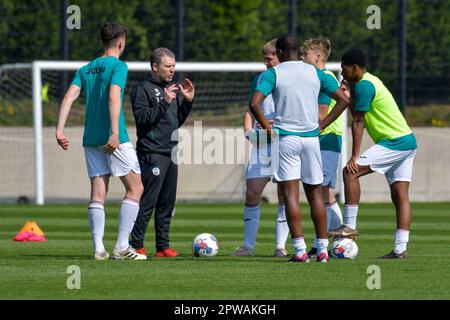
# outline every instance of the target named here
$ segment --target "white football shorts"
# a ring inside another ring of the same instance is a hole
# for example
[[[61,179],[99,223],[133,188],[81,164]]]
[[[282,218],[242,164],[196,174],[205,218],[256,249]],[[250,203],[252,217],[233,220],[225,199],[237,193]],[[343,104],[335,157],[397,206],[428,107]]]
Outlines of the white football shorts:
[[[253,146],[252,148],[248,164],[246,170],[246,179],[266,178],[270,179],[272,176],[271,162],[270,151],[270,144],[268,148],[267,146],[260,148]]]
[[[111,156],[104,152],[104,146],[84,147],[86,163],[89,177],[94,177],[98,176],[111,175],[117,177],[126,176],[132,171],[137,174],[141,174],[139,163],[137,157],[136,152],[131,142],[127,142],[120,145]]]
[[[417,149],[403,151],[393,150],[382,146],[378,144],[377,143],[362,153],[356,163],[362,166],[369,166],[372,171],[384,174],[389,184],[390,185],[397,181],[402,181],[411,182],[412,176],[413,161],[416,155]]]
[[[304,183],[312,185],[322,184],[323,178],[322,162],[318,137],[303,137],[292,135],[277,136],[279,137],[274,141],[272,141],[272,169],[275,180],[279,181],[300,180]]]

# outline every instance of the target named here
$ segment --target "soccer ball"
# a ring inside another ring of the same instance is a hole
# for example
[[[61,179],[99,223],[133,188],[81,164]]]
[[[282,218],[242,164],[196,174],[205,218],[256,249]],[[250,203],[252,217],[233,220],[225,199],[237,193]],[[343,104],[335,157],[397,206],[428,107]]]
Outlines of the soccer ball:
[[[219,248],[219,244],[216,238],[216,237],[211,234],[207,233],[203,233],[198,235],[194,238],[194,239],[192,243],[192,249],[193,253],[196,257],[200,257],[204,256],[211,257],[217,255]]]
[[[358,251],[358,247],[355,241],[349,238],[336,238],[333,242],[332,244],[332,248],[331,253],[332,257],[340,259],[354,259],[357,257]]]

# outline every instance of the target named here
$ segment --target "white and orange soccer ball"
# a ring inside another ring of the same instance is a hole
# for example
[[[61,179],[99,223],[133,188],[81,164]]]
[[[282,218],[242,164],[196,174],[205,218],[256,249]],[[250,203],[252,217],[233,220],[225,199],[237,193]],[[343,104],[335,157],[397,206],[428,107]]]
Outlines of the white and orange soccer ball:
[[[194,238],[194,239],[192,243],[192,248],[193,254],[197,257],[212,257],[216,255],[217,255],[219,248],[219,244],[215,236],[211,234],[207,233],[203,233],[198,235]]]

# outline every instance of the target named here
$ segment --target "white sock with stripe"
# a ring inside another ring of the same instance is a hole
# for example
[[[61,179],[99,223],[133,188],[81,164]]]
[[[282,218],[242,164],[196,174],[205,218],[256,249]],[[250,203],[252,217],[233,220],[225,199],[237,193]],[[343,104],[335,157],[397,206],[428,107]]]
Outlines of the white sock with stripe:
[[[343,224],[353,229],[356,229],[356,223],[358,212],[358,205],[349,205],[345,204],[344,209],[344,213]]]
[[[119,221],[118,236],[116,244],[116,248],[122,251],[128,248],[129,244],[129,236],[133,228],[139,209],[139,203],[134,200],[128,199],[124,199],[119,210]]]
[[[103,242],[104,229],[105,225],[105,216],[104,207],[103,203],[98,202],[94,201],[89,202],[88,213],[89,222],[94,248],[94,252],[104,252],[105,250]]]
[[[244,245],[247,249],[254,250],[254,247],[258,230],[260,219],[260,206],[259,204],[255,206],[245,206],[244,213]]]
[[[278,207],[277,214],[276,235],[276,248],[279,249],[285,249],[286,242],[289,234],[289,228],[287,223],[285,209],[285,205],[279,205]]]

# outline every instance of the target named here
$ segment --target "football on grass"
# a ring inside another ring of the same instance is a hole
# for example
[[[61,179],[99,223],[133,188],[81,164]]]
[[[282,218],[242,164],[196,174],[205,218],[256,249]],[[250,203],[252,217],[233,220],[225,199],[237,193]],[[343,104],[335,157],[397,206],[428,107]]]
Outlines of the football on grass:
[[[203,233],[198,235],[193,239],[192,246],[193,254],[197,257],[204,257],[202,256],[211,257],[217,255],[219,248],[219,244],[216,238],[216,237],[211,234],[207,233]]]
[[[354,259],[357,257],[358,253],[358,247],[355,241],[349,238],[338,238],[333,241],[332,245],[332,249],[331,251],[332,257],[340,259]]]

